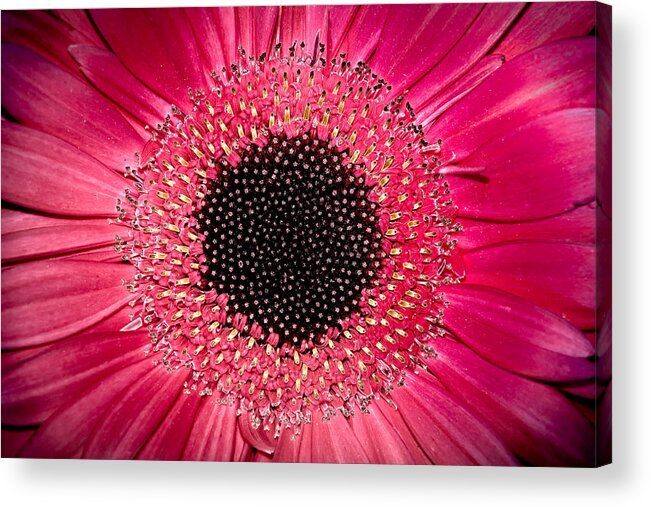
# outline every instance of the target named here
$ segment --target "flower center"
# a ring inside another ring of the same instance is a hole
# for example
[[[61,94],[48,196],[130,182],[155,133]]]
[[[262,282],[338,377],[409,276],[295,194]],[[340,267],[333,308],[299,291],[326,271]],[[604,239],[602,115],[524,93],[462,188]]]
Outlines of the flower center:
[[[232,167],[222,158],[223,171],[209,187],[198,217],[198,230],[205,235],[204,252],[207,268],[204,274],[205,288],[231,294],[230,309],[241,313],[267,330],[266,337],[276,332],[280,342],[313,342],[357,307],[363,289],[370,286],[380,268],[382,255],[376,212],[379,206],[367,198],[370,190],[363,177],[354,175],[361,167],[345,161],[349,153],[338,153],[329,142],[303,135],[290,140],[285,135],[274,136],[266,146],[248,145],[238,166]]]
[[[455,258],[456,211],[437,161],[441,143],[428,143],[403,97],[387,100],[388,86],[363,63],[353,65],[342,55],[328,62],[320,57],[325,49],[318,42],[313,50],[292,46],[286,55],[278,45],[271,56],[249,57],[242,52],[240,63],[213,75],[216,83],[209,91],[190,90],[194,110],[185,113],[175,107],[144,148],[139,167],[128,170],[137,190],[118,203],[119,219],[130,233],[116,245],[137,270],[127,288],[133,292],[133,318],[127,329],[145,325],[150,335],[152,359],[170,370],[188,368],[192,373],[185,392],[215,397],[224,403],[236,403],[252,424],[279,432],[281,427],[309,422],[315,412],[325,418],[337,411],[350,415],[378,397],[386,397],[404,381],[406,371],[417,369],[442,329],[443,302],[438,292],[440,285],[459,282],[463,269]]]

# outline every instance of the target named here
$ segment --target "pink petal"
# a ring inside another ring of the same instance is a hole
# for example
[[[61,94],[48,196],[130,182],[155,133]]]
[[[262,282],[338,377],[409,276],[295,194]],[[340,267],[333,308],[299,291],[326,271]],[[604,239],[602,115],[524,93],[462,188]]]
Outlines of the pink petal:
[[[426,361],[429,368],[452,393],[467,406],[487,421],[508,446],[529,464],[554,466],[587,466],[593,464],[594,440],[594,429],[588,421],[572,404],[553,388],[509,373],[486,362],[463,345],[441,338],[435,344],[437,356]]]
[[[79,75],[79,69],[68,53],[68,47],[73,44],[90,43],[88,39],[81,33],[73,29],[66,23],[46,11],[5,11],[2,16],[2,42],[10,42],[29,48],[62,68],[73,74]]]
[[[82,34],[97,47],[104,47],[104,43],[100,38],[91,23],[87,11],[78,9],[62,9],[53,11],[58,17],[64,21],[71,27]]]
[[[369,413],[358,412],[348,420],[352,430],[361,444],[371,463],[392,464],[431,464],[423,452],[407,427],[399,428],[394,425],[395,416],[401,418],[395,409],[388,406],[386,402],[380,399],[371,404],[368,408]],[[389,419],[383,414],[389,411],[394,411],[394,418]]]
[[[478,62],[490,49],[509,27],[518,14],[525,7],[523,3],[486,4],[479,14],[451,50],[445,55],[441,61],[437,64],[413,85],[411,86],[407,97],[413,107],[418,111],[428,104],[431,100],[440,90],[444,90]]]
[[[2,290],[2,332],[3,348],[15,348],[47,343],[76,333],[93,325],[114,312],[134,297],[123,285],[122,279],[131,279],[135,269],[130,265],[61,260],[57,261],[40,261],[11,267],[4,271]]]
[[[596,157],[597,200],[603,219],[599,225],[599,233],[602,241],[608,240],[611,233],[612,205],[612,122],[610,117],[602,110],[597,110],[596,128],[597,130],[597,144]]]
[[[3,199],[25,207],[59,215],[88,216],[117,216],[116,200],[124,195],[124,190],[129,187],[126,180],[69,144],[57,138],[23,126],[8,122],[3,122],[3,141],[2,146],[3,168],[2,175]]]
[[[427,105],[418,112],[416,116],[416,121],[421,124],[428,125],[435,121],[440,115],[451,107],[469,93],[488,77],[504,63],[504,58],[500,55],[491,55],[480,60],[464,74],[453,82],[446,88],[438,91],[430,90],[430,94],[427,97]]]
[[[274,436],[274,432],[273,428],[265,427],[264,424],[254,428],[251,418],[248,413],[238,418],[238,426],[243,438],[254,448],[259,451],[269,454],[273,453],[276,447],[278,441]]]
[[[468,250],[482,247],[497,243],[515,241],[534,241],[538,240],[589,243],[595,243],[595,211],[594,202],[568,212],[552,217],[532,221],[503,223],[470,219],[466,218],[459,220],[463,227],[463,233],[459,234],[457,246],[463,249]]]
[[[512,293],[553,312],[568,320],[581,329],[593,329],[595,325],[595,251],[593,246],[567,243],[541,242],[523,242],[510,244],[501,244],[472,251],[463,255],[466,268],[466,282],[493,287]]]
[[[155,365],[143,356],[142,360],[121,369],[103,378],[89,389],[71,398],[69,402],[51,416],[40,426],[35,434],[21,451],[21,456],[35,458],[71,458],[81,451],[85,442],[91,434],[93,429],[118,400],[124,390],[141,381]]]
[[[494,52],[505,55],[510,60],[520,54],[547,43],[562,39],[585,35],[591,30],[595,23],[595,5],[588,2],[570,2],[546,3],[541,2],[530,4],[513,28],[497,47]]]
[[[382,5],[361,5],[348,22],[348,26],[337,46],[334,47],[332,52],[331,57],[337,56],[343,53],[346,54],[349,60],[355,63],[359,61],[367,61],[375,51],[379,42],[381,33],[387,21],[390,6]],[[334,21],[331,16],[330,22]]]
[[[376,73],[387,80],[394,88],[395,94],[401,94],[403,90],[408,89],[452,51],[456,44],[462,44],[462,38],[482,9],[480,4],[435,4],[433,5],[400,5],[384,6],[389,10],[388,21],[377,38],[378,45],[368,63]]]
[[[223,7],[219,8],[190,8],[184,10],[194,35],[195,40],[202,41],[196,48],[205,68],[218,71],[225,67],[229,68],[230,64],[238,61],[238,55],[237,51],[239,46],[237,39],[238,22],[236,15],[237,7]],[[245,44],[244,49],[249,50],[249,46]]]
[[[110,410],[99,422],[84,448],[83,457],[91,459],[132,459],[169,414],[170,410],[183,388],[183,384],[188,378],[188,373],[185,369],[169,372],[158,366],[127,388],[112,405]]]
[[[264,51],[269,55],[275,43],[275,33],[281,9],[286,7],[272,6],[265,7],[261,6],[254,7],[236,7],[235,10],[238,30],[237,35],[239,44],[255,57],[259,57]],[[223,63],[228,64],[233,61],[230,60]],[[221,12],[221,8],[218,12],[220,17]]]
[[[106,219],[71,220],[35,215],[9,210],[3,210],[2,217],[2,258],[3,262],[33,259],[88,249],[97,246],[114,244],[116,232],[120,232],[120,228],[108,223]],[[9,222],[21,222],[25,228],[10,233],[7,229],[7,224],[11,228],[17,225]]]
[[[327,420],[322,420],[321,415],[315,414],[312,419],[311,457],[310,461],[316,463],[371,463],[362,445],[351,428],[347,419],[341,414],[334,415]]]
[[[12,458],[17,457],[21,449],[34,433],[35,430],[31,429],[6,429],[3,427],[1,431],[1,458]]]
[[[3,423],[14,425],[27,425],[41,423],[65,403],[96,382],[119,370],[144,358],[143,350],[147,343],[146,333],[122,333],[120,335],[105,333],[86,334],[64,341],[8,369],[3,372],[2,391]]]
[[[89,86],[26,48],[5,43],[2,48],[3,68],[2,78],[3,88],[2,101],[9,114],[21,123],[55,136],[67,142],[117,171],[134,162],[133,153],[141,149],[143,141],[126,120],[108,101]]]
[[[362,444],[351,427],[348,420],[341,414],[332,415],[327,420],[323,420],[323,416],[317,412],[313,412],[311,423],[302,424],[299,429],[300,433],[296,436],[294,427],[283,428],[273,459],[277,462],[324,463],[372,463],[367,455]]]
[[[202,401],[198,411],[194,418],[194,424],[192,428],[183,453],[182,460],[201,461],[242,461],[251,453],[251,446],[243,440],[238,428],[237,419],[237,410],[235,405],[222,404],[210,396],[205,396]]]
[[[521,299],[491,288],[463,283],[442,288],[444,298],[449,304],[444,311],[444,325],[460,339],[487,360],[501,367],[523,375],[549,381],[564,382],[595,378],[595,364],[584,359],[594,355],[594,348],[581,332],[556,315]]]
[[[171,108],[169,104],[142,84],[127,70],[116,56],[104,49],[86,45],[74,45],[69,48],[70,53],[80,66],[83,73],[93,85],[126,113],[132,115],[140,122],[154,126],[163,122],[166,114],[168,114]]]
[[[423,449],[434,463],[448,465],[518,465],[517,461],[499,437],[483,422],[467,410],[433,378],[427,374],[419,375],[408,373],[405,386],[393,391],[391,396]]]
[[[602,398],[599,402],[597,409],[597,450],[598,464],[601,465],[607,464],[612,462],[612,384],[609,383]]]
[[[514,126],[520,126],[538,117],[562,109],[595,107],[595,44],[593,38],[586,37],[552,43],[522,55],[503,65],[440,117],[428,132],[429,138],[442,138],[444,151],[457,160],[461,160],[489,140],[507,135]]]
[[[181,393],[167,415],[149,440],[138,454],[136,459],[147,460],[157,460],[178,461],[182,455],[191,429],[194,423],[194,418],[202,397],[194,391],[188,394]]]
[[[523,126],[511,131],[503,137],[492,140],[464,160],[465,166],[486,168],[479,179],[460,176],[449,176],[453,199],[459,204],[460,216],[490,220],[530,220],[558,214],[595,199],[595,109],[571,109],[557,112],[538,118]]]
[[[207,88],[210,83],[209,78],[212,68],[206,68],[200,58],[197,44],[185,11],[181,9],[103,9],[91,11],[92,18],[116,55],[125,66],[142,82],[168,101],[191,111],[191,105],[187,92],[188,88]]]

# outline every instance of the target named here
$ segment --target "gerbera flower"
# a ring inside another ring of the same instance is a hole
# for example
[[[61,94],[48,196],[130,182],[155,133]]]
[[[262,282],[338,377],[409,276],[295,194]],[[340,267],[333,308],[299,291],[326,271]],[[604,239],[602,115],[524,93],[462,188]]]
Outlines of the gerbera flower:
[[[610,377],[605,370],[596,383],[595,228],[597,211],[610,215],[595,193],[595,126],[608,124],[608,89],[597,104],[595,4],[540,4],[295,7],[17,12],[3,12],[2,238],[3,456],[387,463],[586,465],[595,464],[595,405]]]

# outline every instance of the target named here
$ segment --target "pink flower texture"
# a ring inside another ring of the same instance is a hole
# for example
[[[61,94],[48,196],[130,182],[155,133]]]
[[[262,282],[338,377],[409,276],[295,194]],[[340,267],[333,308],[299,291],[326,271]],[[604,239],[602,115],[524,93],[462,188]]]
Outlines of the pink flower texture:
[[[609,47],[608,25],[599,26],[595,3],[392,5],[2,12],[2,456],[50,458],[496,465],[594,466],[607,432],[595,422],[608,419],[610,370],[598,360],[609,357],[607,305],[597,300],[597,245],[600,217],[610,217],[608,190],[597,192],[597,151],[598,136],[609,136],[609,65],[598,63]]]

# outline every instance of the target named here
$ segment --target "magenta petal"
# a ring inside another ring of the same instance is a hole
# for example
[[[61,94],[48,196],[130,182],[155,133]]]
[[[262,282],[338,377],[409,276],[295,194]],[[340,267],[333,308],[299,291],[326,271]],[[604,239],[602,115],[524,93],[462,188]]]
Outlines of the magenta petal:
[[[243,437],[246,441],[258,451],[270,454],[274,452],[278,441],[274,436],[274,431],[270,428],[260,425],[255,428],[248,413],[238,418],[238,426]]]
[[[457,44],[448,52],[438,64],[424,75],[417,83],[410,87],[407,97],[417,111],[423,108],[439,90],[444,90],[478,62],[489,50],[507,29],[524,6],[522,3],[487,4],[475,19],[467,31],[463,33]]]
[[[594,429],[590,423],[572,404],[553,388],[512,374],[492,365],[470,351],[466,346],[442,338],[436,341],[436,357],[427,360],[428,367],[457,398],[487,421],[512,450],[527,462],[534,465],[588,466],[593,464]]]
[[[133,153],[141,150],[143,141],[126,120],[109,102],[86,83],[72,76],[56,65],[49,62],[26,48],[5,43],[2,48],[3,69],[2,76],[2,102],[9,114],[19,122],[57,137],[69,143],[115,170],[122,170],[124,166],[133,163]]]
[[[595,364],[584,359],[594,355],[594,348],[580,331],[556,315],[519,298],[491,288],[463,283],[445,287],[442,291],[449,306],[445,308],[444,319],[445,327],[482,356],[494,364],[523,375],[555,382],[568,382],[595,378]]]
[[[163,122],[165,115],[169,113],[170,105],[142,84],[126,69],[115,55],[104,49],[86,45],[76,45],[69,48],[70,53],[79,64],[83,73],[90,82],[127,113],[133,116],[144,124],[154,126]]]
[[[192,108],[187,92],[188,88],[207,88],[212,67],[205,67],[199,56],[198,45],[184,9],[107,9],[93,10],[91,14],[94,21],[114,52],[128,69],[147,86],[165,99],[182,107]]]
[[[57,138],[27,127],[8,122],[3,122],[2,163],[2,196],[4,200],[35,210],[61,215],[86,216],[117,216],[116,200],[124,195],[124,190],[130,186],[125,179],[111,171],[91,157],[81,152],[71,145]]]
[[[337,56],[340,54],[346,54],[348,59],[353,62],[362,61],[367,61],[375,51],[380,39],[379,35],[386,23],[389,12],[389,6],[381,5],[361,5],[349,21],[349,26],[344,33],[338,45],[334,48],[331,56]]]
[[[396,464],[431,464],[423,452],[407,427],[399,428],[394,425],[395,418],[388,418],[383,414],[393,410],[394,416],[401,417],[394,408],[390,407],[382,400],[378,400],[368,407],[368,413],[358,413],[349,419],[352,430],[361,444],[371,463]],[[382,411],[379,405],[384,405]]]
[[[202,401],[198,411],[194,418],[194,424],[190,432],[183,454],[182,460],[201,461],[240,461],[250,454],[252,448],[243,439],[240,433],[237,422],[237,410],[235,406],[221,403],[207,395]]]
[[[68,46],[75,44],[87,44],[92,42],[78,31],[74,30],[70,25],[45,11],[4,11],[2,15],[2,41],[18,44],[27,47],[71,73],[79,75],[79,69],[68,53]]]
[[[530,220],[558,214],[595,199],[595,109],[572,109],[557,112],[536,119],[501,138],[493,140],[464,160],[464,165],[486,168],[480,180],[461,176],[450,176],[450,185],[453,190],[453,197],[460,207],[459,214],[467,217],[494,220]]]
[[[112,407],[120,393],[132,385],[140,382],[155,365],[142,355],[143,359],[116,372],[103,378],[90,389],[77,396],[71,398],[70,402],[46,420],[39,428],[35,434],[21,451],[21,456],[36,458],[70,458],[80,451],[96,425]]]
[[[123,280],[132,278],[134,269],[131,265],[59,260],[55,261],[41,261],[10,267],[4,271],[2,289],[2,332],[3,348],[15,348],[42,344],[68,336],[87,328],[113,313],[134,296],[123,286]]]
[[[547,242],[521,242],[523,243],[501,244],[468,252],[463,256],[466,269],[466,282],[494,287],[512,293],[553,312],[568,320],[581,329],[593,329],[595,325],[595,246],[578,244]]]
[[[201,399],[197,392],[180,393],[176,401],[155,432],[137,455],[137,459],[146,460],[159,460],[176,461],[181,459],[191,429],[194,423],[194,417]]]
[[[426,374],[416,375],[408,373],[405,387],[394,390],[391,395],[421,446],[434,463],[449,465],[517,465],[518,463],[504,443],[487,425],[467,410],[448,392],[439,385],[438,381]]]
[[[370,461],[362,445],[352,430],[348,421],[342,414],[333,415],[325,421],[316,413],[311,422],[311,462],[322,463],[369,463]]]
[[[379,35],[377,48],[368,62],[376,73],[386,79],[394,88],[395,94],[401,94],[442,60],[458,44],[463,44],[462,38],[482,9],[480,4],[434,4],[432,5],[400,5],[384,6],[389,10],[388,21]]]
[[[169,372],[158,366],[134,383],[112,404],[111,409],[99,422],[84,448],[83,457],[93,459],[132,459],[168,415],[170,409],[182,391],[184,382],[188,379],[188,373],[185,369]]]
[[[423,100],[427,105],[422,108],[417,114],[417,120],[424,125],[428,125],[435,121],[440,115],[451,107],[469,93],[496,70],[504,64],[504,58],[500,55],[491,55],[480,60],[464,74],[438,93],[432,94],[430,89],[429,96],[425,97],[426,91],[423,92]],[[444,170],[455,166],[447,166],[441,169]]]
[[[63,404],[94,383],[114,372],[144,358],[143,349],[147,342],[146,333],[95,333],[83,335],[63,341],[55,347],[51,347],[39,354],[3,371],[2,393],[3,423],[13,425],[27,425],[41,423]]]
[[[236,14],[237,7],[222,7],[218,9],[210,8],[192,8],[184,10],[196,40],[201,41],[196,48],[205,68],[219,71],[224,67],[229,67],[231,63],[236,62],[238,57],[237,51],[239,46],[232,38],[236,37],[238,24]],[[250,49],[246,45],[244,49]]]
[[[443,139],[443,147],[449,157],[460,160],[491,139],[507,135],[513,127],[522,125],[542,115],[567,108],[590,108],[595,106],[595,43],[593,38],[586,37],[552,43],[524,54],[503,65],[445,113],[433,124],[427,136]]]
[[[595,24],[595,4],[588,2],[538,2],[529,5],[527,9],[505,38],[499,44],[494,52],[505,55],[510,60],[520,54],[547,43],[566,38],[586,35]]]
[[[237,21],[238,32],[237,33],[239,44],[255,57],[258,57],[265,52],[269,53],[276,41],[274,39],[280,11],[286,7],[272,6],[258,6],[254,7],[236,7],[235,10]],[[225,61],[224,64],[228,64],[232,61]]]
[[[24,446],[27,441],[31,438],[35,431],[34,429],[6,429],[3,427],[1,431],[1,458],[12,458],[17,457],[20,451]]]
[[[479,248],[496,243],[518,241],[534,241],[538,240],[589,243],[595,243],[595,211],[594,202],[568,212],[552,217],[531,221],[505,223],[467,219],[459,220],[463,227],[463,233],[458,235],[458,241],[457,246],[465,250]]]
[[[48,216],[36,215],[10,210],[2,210],[2,260],[6,262],[40,258],[70,252],[85,250],[98,246],[115,244],[115,233],[121,230],[115,226],[108,223],[106,219],[95,219],[81,220],[54,218]],[[18,227],[22,229],[14,230]]]

